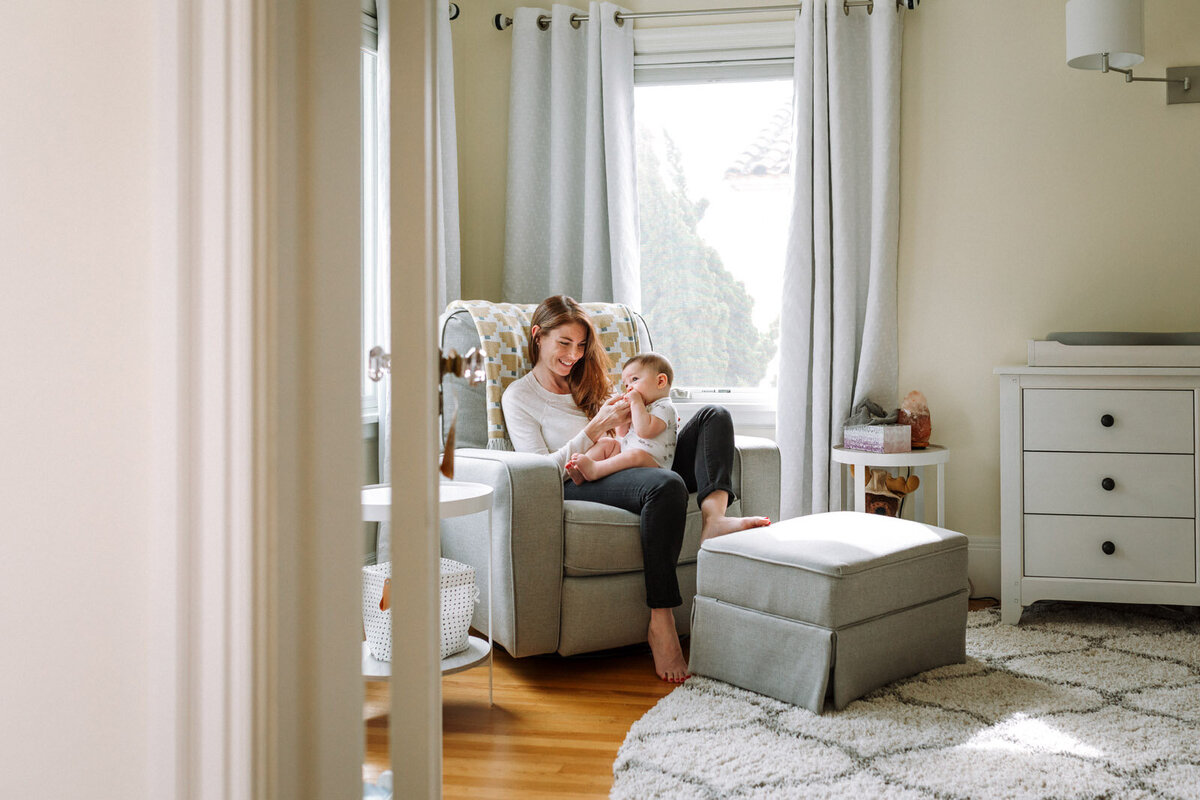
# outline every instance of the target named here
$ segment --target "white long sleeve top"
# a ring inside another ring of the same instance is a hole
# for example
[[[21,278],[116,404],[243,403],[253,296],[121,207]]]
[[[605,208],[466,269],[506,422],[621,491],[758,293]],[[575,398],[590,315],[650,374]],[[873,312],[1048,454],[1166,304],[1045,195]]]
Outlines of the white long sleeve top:
[[[556,394],[542,387],[531,372],[508,386],[501,398],[501,404],[509,437],[516,451],[549,455],[556,463],[566,478],[565,465],[572,454],[585,452],[595,442],[582,431],[589,420],[585,413],[577,407],[571,394]]]

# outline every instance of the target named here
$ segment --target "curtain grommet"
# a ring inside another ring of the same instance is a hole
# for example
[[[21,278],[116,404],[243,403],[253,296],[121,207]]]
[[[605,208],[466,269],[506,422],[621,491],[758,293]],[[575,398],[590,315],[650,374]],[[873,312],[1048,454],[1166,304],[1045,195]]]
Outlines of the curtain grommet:
[[[571,25],[573,29],[579,29],[581,25],[581,22],[577,14],[572,14],[569,19]]]
[[[545,31],[549,29],[551,20],[550,16],[544,15],[539,15],[537,19],[537,26],[540,30]]]
[[[614,11],[613,17],[615,24],[619,27],[624,27],[625,21],[621,16],[619,11]]]

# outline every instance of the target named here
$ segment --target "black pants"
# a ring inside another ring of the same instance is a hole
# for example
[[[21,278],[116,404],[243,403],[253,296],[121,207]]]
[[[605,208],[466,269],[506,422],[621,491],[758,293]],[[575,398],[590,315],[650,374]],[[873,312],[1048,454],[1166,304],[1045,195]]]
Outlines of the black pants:
[[[731,503],[734,499],[731,476],[734,456],[734,430],[729,412],[720,406],[705,406],[683,426],[678,435],[676,452],[672,469],[646,468],[627,469],[578,486],[569,481],[564,484],[565,499],[590,501],[618,507],[639,514],[647,605],[652,608],[671,608],[682,604],[676,570],[683,539],[689,492],[697,492],[699,503],[715,490],[727,491]]]

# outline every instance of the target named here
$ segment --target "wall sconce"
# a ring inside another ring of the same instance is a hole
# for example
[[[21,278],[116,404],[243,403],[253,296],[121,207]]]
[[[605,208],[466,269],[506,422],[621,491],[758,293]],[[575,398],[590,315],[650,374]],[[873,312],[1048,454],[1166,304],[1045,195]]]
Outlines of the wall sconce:
[[[1167,104],[1200,102],[1200,66],[1167,68],[1165,78],[1134,77],[1132,68],[1144,60],[1143,25],[1143,0],[1069,0],[1066,4],[1066,37],[1067,63],[1071,68],[1119,72],[1125,75],[1126,82],[1162,82],[1167,84]]]

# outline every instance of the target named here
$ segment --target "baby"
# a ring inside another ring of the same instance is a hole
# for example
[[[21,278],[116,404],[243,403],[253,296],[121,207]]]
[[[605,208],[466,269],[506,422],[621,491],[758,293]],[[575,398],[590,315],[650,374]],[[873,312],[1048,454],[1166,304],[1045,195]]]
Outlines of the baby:
[[[669,361],[659,353],[645,352],[630,358],[622,371],[622,383],[625,388],[624,396],[630,402],[631,421],[616,430],[618,438],[602,437],[584,454],[573,454],[565,467],[575,485],[599,479],[618,471],[636,467],[671,468],[676,446],[678,418],[675,408],[669,397],[673,379],[673,370]]]

